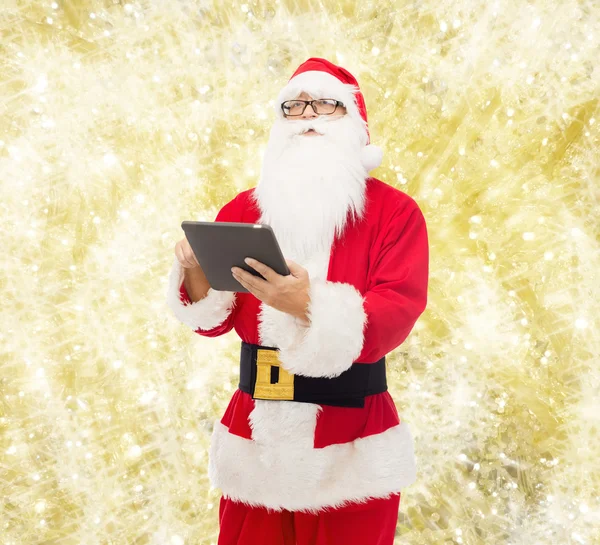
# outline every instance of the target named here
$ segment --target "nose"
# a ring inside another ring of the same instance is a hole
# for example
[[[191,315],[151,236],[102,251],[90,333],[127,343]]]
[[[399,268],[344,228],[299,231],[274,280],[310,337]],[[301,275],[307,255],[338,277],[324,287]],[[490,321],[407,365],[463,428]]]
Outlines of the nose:
[[[303,119],[309,119],[313,118],[318,117],[318,115],[314,110],[312,106],[313,105],[307,105],[307,106],[304,112],[301,117]]]

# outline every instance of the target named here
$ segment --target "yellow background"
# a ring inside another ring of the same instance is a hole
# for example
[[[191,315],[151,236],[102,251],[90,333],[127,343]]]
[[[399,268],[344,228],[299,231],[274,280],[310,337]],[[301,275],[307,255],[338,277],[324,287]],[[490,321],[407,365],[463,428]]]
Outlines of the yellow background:
[[[431,247],[429,306],[406,343],[391,355],[389,383],[401,415],[413,431],[419,468],[418,482],[403,491],[397,544],[592,544],[600,542],[600,491],[599,186],[600,9],[595,1],[313,1],[223,2],[219,0],[122,2],[3,0],[0,15],[0,199],[2,244],[0,358],[0,543],[17,545],[216,544],[218,499],[207,480],[207,450],[213,421],[221,416],[237,382],[238,339],[234,333],[219,339],[203,339],[175,320],[166,304],[166,282],[182,220],[213,219],[219,208],[239,191],[256,185],[278,92],[301,61],[322,55],[355,74],[366,98],[372,141],[384,148],[384,163],[372,174],[414,196],[426,215]]]

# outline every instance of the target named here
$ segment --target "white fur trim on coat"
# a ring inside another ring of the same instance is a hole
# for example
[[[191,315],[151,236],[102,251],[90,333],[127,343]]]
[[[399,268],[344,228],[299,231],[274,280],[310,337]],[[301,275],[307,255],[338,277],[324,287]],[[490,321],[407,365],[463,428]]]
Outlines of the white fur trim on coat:
[[[168,285],[167,302],[176,317],[183,323],[191,327],[194,331],[198,329],[209,330],[222,324],[230,314],[235,304],[235,292],[217,291],[210,288],[205,299],[186,305],[180,301],[180,289],[184,276],[183,268],[176,257],[169,275]]]
[[[371,498],[383,498],[397,492],[416,481],[416,468],[412,435],[407,424],[403,422],[379,434],[358,439],[351,443],[337,444],[322,448],[296,441],[282,441],[275,445],[246,439],[229,433],[228,428],[219,422],[215,426],[212,437],[209,461],[209,477],[213,486],[220,489],[226,497],[254,506],[263,506],[274,510],[315,511],[328,507],[336,507],[355,502],[364,502]]]
[[[288,336],[287,341],[280,343],[279,358],[283,367],[288,371],[295,374],[313,377],[335,377],[349,369],[362,350],[364,339],[363,331],[367,318],[363,305],[363,298],[353,285],[319,280],[311,281],[310,292],[310,302],[308,307],[309,327],[304,327],[298,322],[294,322],[294,334]]]

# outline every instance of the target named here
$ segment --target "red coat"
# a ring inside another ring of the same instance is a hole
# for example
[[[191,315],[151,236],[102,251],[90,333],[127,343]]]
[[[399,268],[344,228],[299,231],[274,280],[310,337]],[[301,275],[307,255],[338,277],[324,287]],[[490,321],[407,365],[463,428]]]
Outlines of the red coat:
[[[371,364],[401,345],[426,307],[428,278],[428,240],[425,220],[416,202],[406,194],[374,178],[368,178],[366,186],[366,203],[362,220],[347,225],[341,238],[334,242],[327,265],[326,279],[311,281],[311,331],[305,336],[292,317],[269,308],[270,315],[261,317],[272,344],[262,343],[260,318],[265,306],[250,293],[212,292],[211,297],[191,305],[176,261],[171,276],[171,305],[177,315],[203,336],[216,337],[235,329],[241,339],[247,343],[273,345],[281,331],[281,362],[289,371],[310,376],[335,376],[356,361]],[[294,510],[313,510],[372,497],[384,497],[414,482],[416,474],[412,437],[406,423],[401,422],[392,398],[388,392],[367,397],[364,408],[333,407],[290,402],[254,401],[249,394],[237,390],[214,433],[209,472],[214,485],[220,487],[225,495],[251,504]],[[241,193],[219,211],[216,221],[259,223],[261,215],[251,189]],[[181,317],[195,306],[205,322]],[[208,319],[205,315],[209,308],[219,310]],[[295,336],[285,339],[286,332],[293,329]],[[308,445],[308,434],[312,434],[312,444]],[[172,297],[177,289],[178,301]]]

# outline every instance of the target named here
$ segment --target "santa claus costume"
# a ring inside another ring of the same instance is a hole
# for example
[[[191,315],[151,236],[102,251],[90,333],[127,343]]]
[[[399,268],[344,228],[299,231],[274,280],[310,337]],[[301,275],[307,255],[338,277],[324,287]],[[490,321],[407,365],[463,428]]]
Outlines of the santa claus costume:
[[[385,383],[385,356],[403,343],[426,306],[428,278],[428,243],[426,225],[421,209],[410,196],[368,175],[381,161],[381,150],[370,144],[365,103],[354,76],[325,59],[311,58],[301,65],[278,96],[278,117],[272,129],[258,186],[239,194],[221,209],[215,221],[271,225],[285,256],[308,270],[310,281],[309,325],[258,300],[253,294],[210,290],[205,298],[192,304],[183,284],[183,269],[176,258],[170,275],[168,301],[176,317],[202,336],[217,337],[234,329],[242,340],[240,382],[220,422],[215,423],[210,451],[209,474],[212,484],[221,490],[219,545],[393,545],[401,490],[417,479],[412,437],[407,423],[401,420]],[[336,118],[321,115],[309,119],[287,120],[279,106],[285,100],[297,98],[301,92],[342,102],[348,113]],[[304,134],[310,127],[317,136]]]

